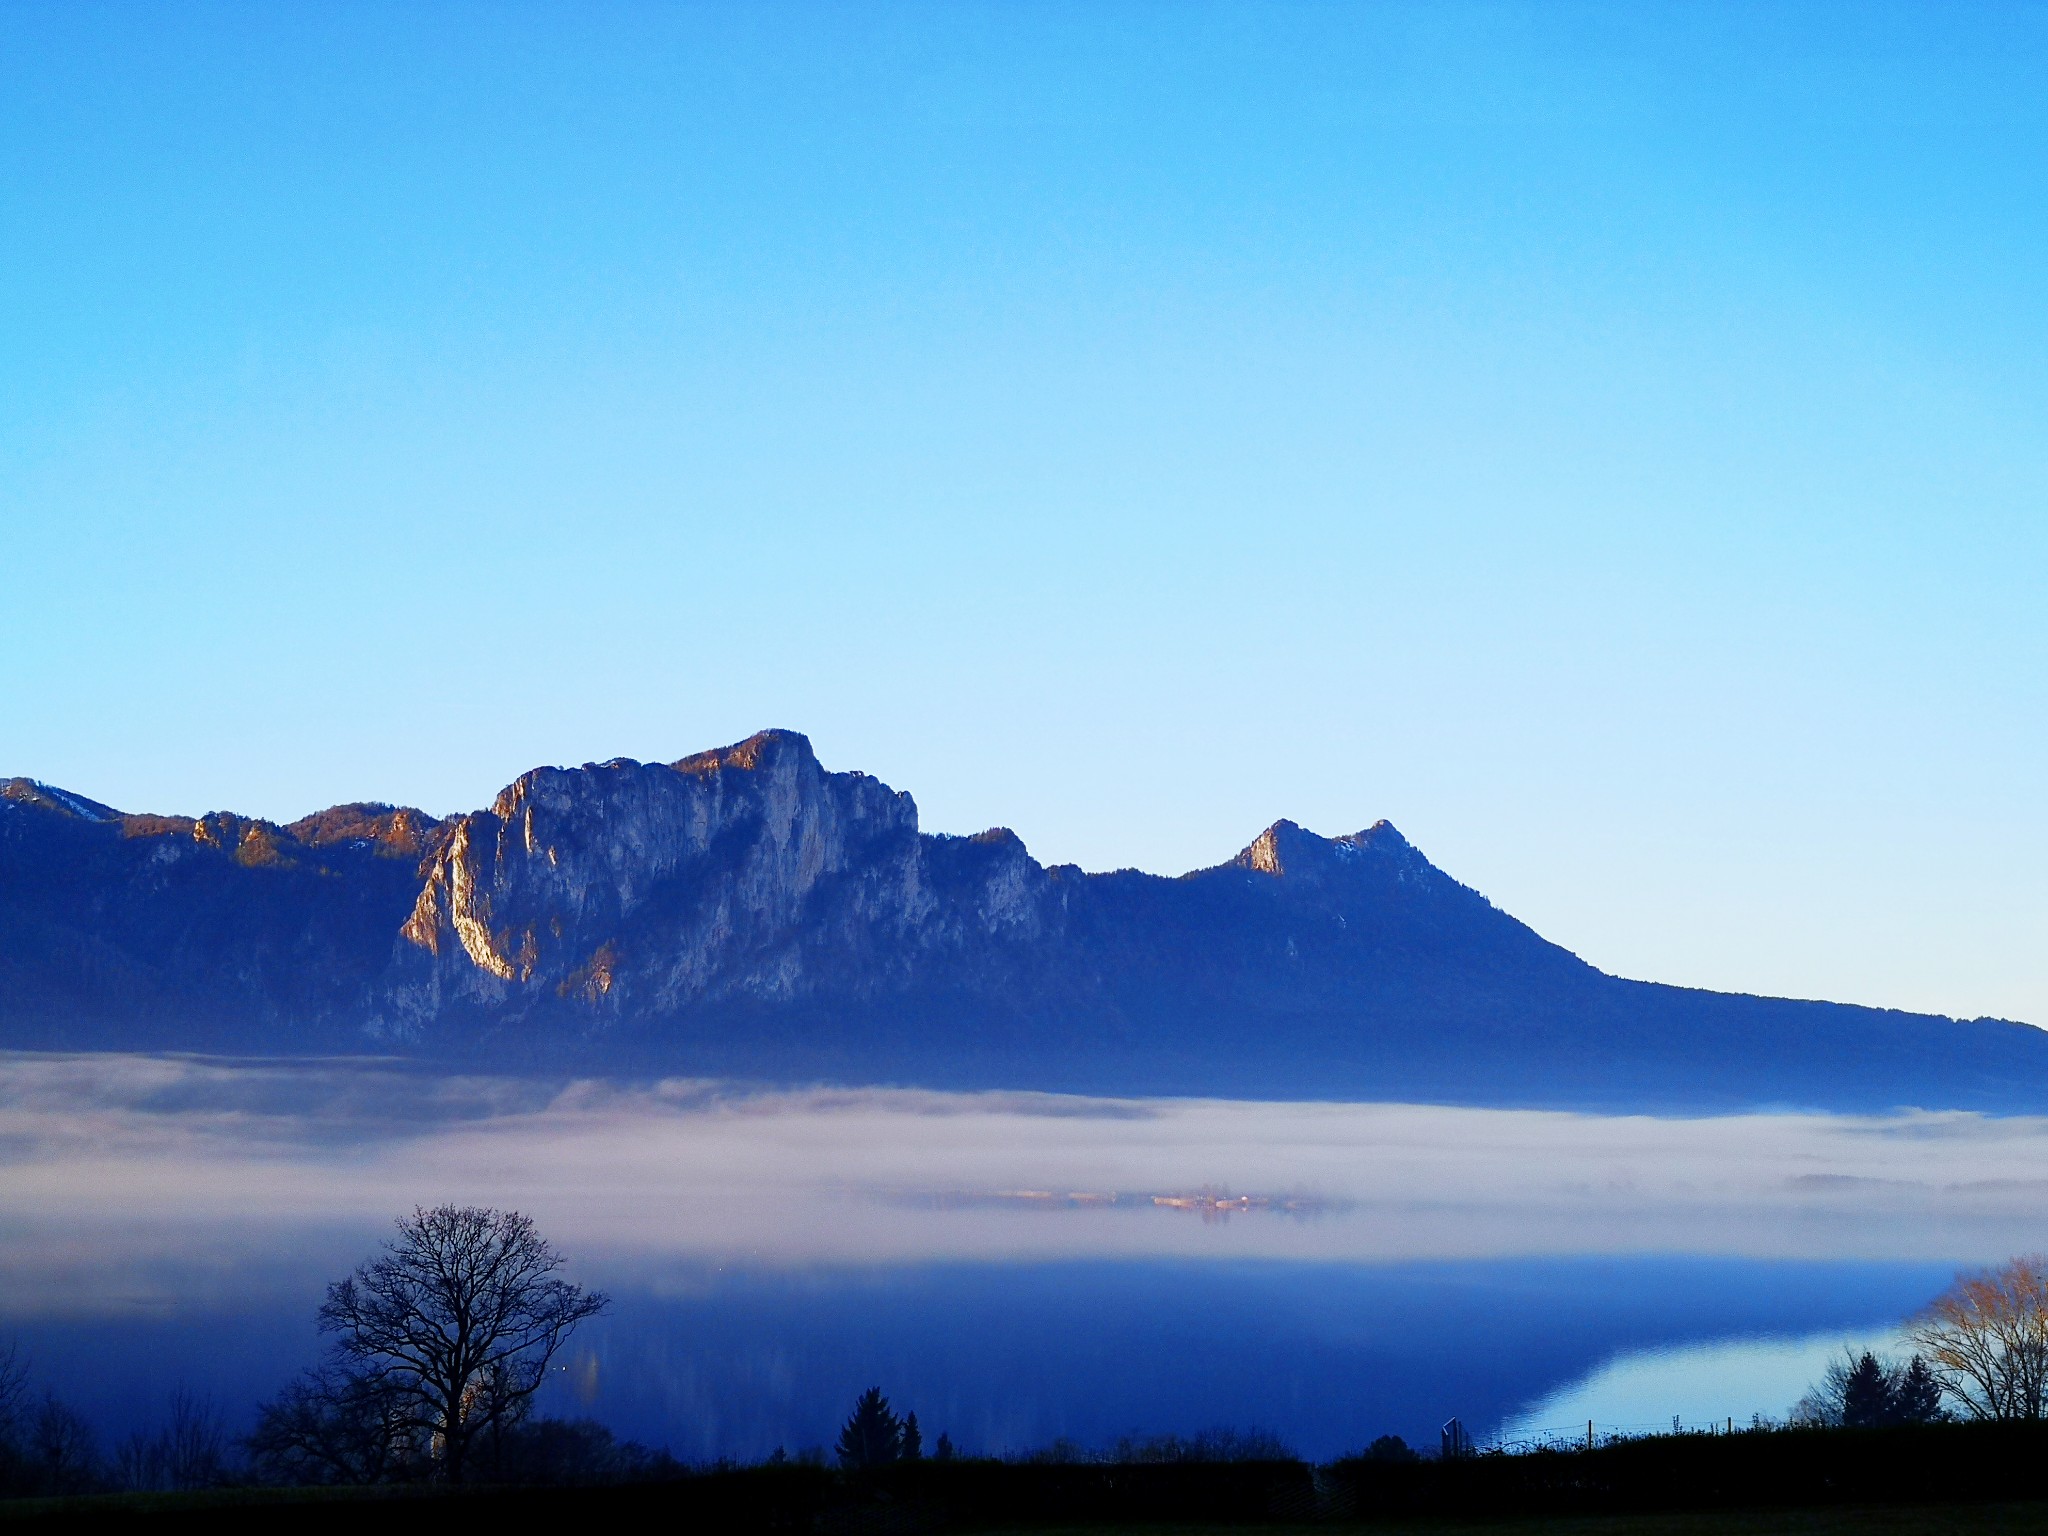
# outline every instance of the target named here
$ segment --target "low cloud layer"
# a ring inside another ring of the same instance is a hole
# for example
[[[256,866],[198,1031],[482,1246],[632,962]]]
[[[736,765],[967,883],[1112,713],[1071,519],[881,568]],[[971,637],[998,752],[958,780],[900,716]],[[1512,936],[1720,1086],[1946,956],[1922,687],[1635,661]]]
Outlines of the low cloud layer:
[[[1110,1100],[876,1089],[749,1092],[695,1080],[632,1084],[437,1075],[389,1061],[279,1063],[169,1057],[14,1055],[0,1058],[0,1309],[18,1312],[150,1305],[253,1285],[262,1274],[343,1265],[400,1210],[447,1200],[520,1207],[584,1264],[647,1280],[713,1263],[757,1265],[1200,1255],[1358,1261],[1625,1252],[1976,1261],[2040,1246],[2048,1191],[2048,1121],[1950,1113],[1861,1118],[1793,1114],[1671,1119],[1393,1105]]]

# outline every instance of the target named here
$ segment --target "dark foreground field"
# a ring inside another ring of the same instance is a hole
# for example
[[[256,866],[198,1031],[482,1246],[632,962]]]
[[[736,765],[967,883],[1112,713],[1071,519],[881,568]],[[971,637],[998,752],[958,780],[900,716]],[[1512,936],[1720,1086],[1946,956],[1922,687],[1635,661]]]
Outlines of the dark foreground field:
[[[617,1490],[589,1490],[571,1496],[558,1490],[541,1501],[501,1492],[456,1498],[344,1499],[266,1499],[228,1504],[217,1499],[112,1497],[0,1506],[0,1529],[132,1529],[139,1532],[236,1531],[408,1533],[414,1531],[487,1530],[500,1523],[524,1530],[659,1529],[686,1536],[698,1533],[788,1530],[773,1523],[688,1515],[667,1501],[620,1499]],[[1767,1509],[1449,1521],[1420,1517],[1365,1523],[1331,1519],[1250,1526],[1274,1536],[1366,1531],[1393,1536],[1856,1536],[2048,1536],[2048,1501],[1927,1506],[1854,1505],[1821,1509]],[[914,1517],[880,1515],[834,1521],[815,1527],[822,1532],[883,1533],[972,1529],[986,1536],[1080,1536],[1137,1529],[1159,1536],[1219,1536],[1248,1529],[1247,1525],[1132,1519],[1079,1523],[952,1526],[924,1524]]]
[[[952,1532],[1078,1532],[1143,1527],[1162,1532],[1357,1528],[1391,1532],[1523,1532],[1560,1536],[1639,1532],[1652,1536],[1835,1532],[2048,1534],[2048,1425],[1970,1425],[1871,1430],[1786,1430],[1647,1438],[1597,1448],[1420,1462],[1348,1461],[1317,1469],[1298,1462],[1145,1464],[922,1462],[855,1474],[803,1467],[733,1469],[632,1485],[531,1488],[244,1489],[0,1503],[0,1524],[22,1528],[91,1525],[163,1530],[401,1533],[460,1529],[646,1529],[860,1536]]]

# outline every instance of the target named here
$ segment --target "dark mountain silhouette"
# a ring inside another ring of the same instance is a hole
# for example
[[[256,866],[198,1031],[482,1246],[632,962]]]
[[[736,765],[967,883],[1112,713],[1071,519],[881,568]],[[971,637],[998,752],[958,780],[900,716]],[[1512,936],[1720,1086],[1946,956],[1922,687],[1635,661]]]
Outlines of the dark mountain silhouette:
[[[2048,1109],[2048,1034],[2017,1024],[1684,990],[1601,974],[1438,870],[1387,823],[1331,840],[1279,821],[1230,862],[1176,878],[1040,866],[1007,829],[961,838],[920,833],[912,799],[862,774],[825,772],[803,736],[777,731],[664,766],[625,760],[524,774],[487,810],[445,820],[391,805],[345,805],[285,826],[228,815],[139,817],[23,779],[0,786],[0,1044],[18,1048],[135,1048],[274,1053],[395,1052],[500,1069],[569,1069],[1065,1090],[1590,1106]]]

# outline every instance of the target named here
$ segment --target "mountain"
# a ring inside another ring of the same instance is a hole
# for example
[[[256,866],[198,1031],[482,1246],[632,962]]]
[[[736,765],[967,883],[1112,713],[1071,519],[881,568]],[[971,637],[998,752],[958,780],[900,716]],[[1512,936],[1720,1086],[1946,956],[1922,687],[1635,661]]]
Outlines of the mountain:
[[[394,1052],[494,1069],[712,1073],[754,1078],[1271,1097],[1395,1098],[1468,1103],[1711,1109],[1768,1103],[1858,1110],[1910,1105],[2032,1113],[2048,1109],[2048,1034],[2023,1025],[1689,990],[1610,977],[1540,936],[1434,866],[1388,823],[1328,839],[1281,820],[1229,862],[1176,878],[1039,865],[1008,829],[961,837],[921,833],[912,799],[863,774],[826,772],[801,734],[775,731],[664,766],[624,760],[526,773],[484,810],[441,821],[411,808],[355,803],[282,825],[221,813],[195,818],[134,815],[25,779],[0,784],[0,1046],[287,1053]]]

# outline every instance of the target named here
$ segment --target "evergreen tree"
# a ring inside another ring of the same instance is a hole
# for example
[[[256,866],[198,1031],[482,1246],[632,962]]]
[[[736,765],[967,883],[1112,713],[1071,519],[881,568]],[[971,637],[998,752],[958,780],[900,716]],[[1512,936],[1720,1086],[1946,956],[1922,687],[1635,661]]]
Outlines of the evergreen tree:
[[[836,1450],[842,1465],[850,1469],[870,1468],[893,1463],[901,1457],[903,1446],[902,1425],[878,1387],[872,1387],[860,1396],[838,1439]]]
[[[1851,1428],[1871,1428],[1891,1422],[1893,1417],[1893,1389],[1888,1373],[1871,1352],[1865,1351],[1850,1368],[1842,1384],[1842,1425]]]
[[[1922,1356],[1915,1354],[1903,1370],[1895,1375],[1892,1385],[1892,1417],[1894,1422],[1912,1424],[1935,1422],[1945,1417],[1941,1404],[1941,1387]]]
[[[943,1462],[949,1462],[954,1458],[955,1450],[948,1434],[943,1431],[936,1442],[933,1459]]]
[[[914,1410],[904,1417],[901,1428],[900,1443],[900,1460],[915,1461],[922,1458],[922,1437]]]

